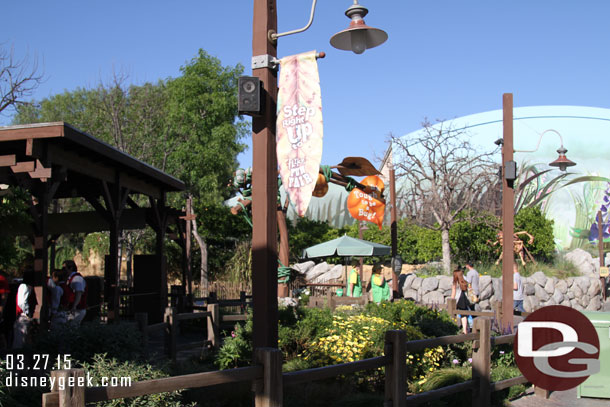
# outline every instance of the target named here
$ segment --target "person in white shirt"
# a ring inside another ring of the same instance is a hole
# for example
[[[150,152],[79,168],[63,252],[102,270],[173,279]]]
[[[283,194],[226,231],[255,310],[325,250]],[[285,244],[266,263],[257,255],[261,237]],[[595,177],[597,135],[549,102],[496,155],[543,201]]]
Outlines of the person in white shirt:
[[[34,275],[32,270],[25,270],[24,275],[23,282],[19,285],[16,300],[16,319],[13,328],[13,339],[12,348],[17,349],[22,348],[26,343],[30,343],[31,339],[31,331],[36,322],[33,318],[37,302],[36,295],[33,286]]]

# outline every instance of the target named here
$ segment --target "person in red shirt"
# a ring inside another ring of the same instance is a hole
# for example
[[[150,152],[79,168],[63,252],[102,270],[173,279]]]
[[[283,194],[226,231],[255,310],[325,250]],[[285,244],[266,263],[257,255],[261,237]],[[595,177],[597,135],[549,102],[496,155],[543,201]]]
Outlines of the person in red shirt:
[[[66,260],[63,264],[64,268],[67,272],[67,280],[65,286],[64,295],[63,299],[68,309],[67,321],[80,325],[86,314],[87,302],[87,289],[86,282],[83,276],[77,271],[77,267],[74,261],[70,260]]]

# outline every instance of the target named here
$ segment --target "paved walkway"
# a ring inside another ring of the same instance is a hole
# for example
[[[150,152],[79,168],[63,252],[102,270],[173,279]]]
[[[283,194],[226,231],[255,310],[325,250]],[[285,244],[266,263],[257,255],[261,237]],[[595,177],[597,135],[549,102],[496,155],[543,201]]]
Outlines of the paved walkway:
[[[610,406],[610,399],[601,399],[582,397],[584,398],[577,398],[577,390],[573,389],[565,391],[552,392],[548,400],[534,395],[533,388],[530,388],[525,395],[511,402],[510,406],[517,407],[572,407],[576,406],[581,407],[606,407]]]

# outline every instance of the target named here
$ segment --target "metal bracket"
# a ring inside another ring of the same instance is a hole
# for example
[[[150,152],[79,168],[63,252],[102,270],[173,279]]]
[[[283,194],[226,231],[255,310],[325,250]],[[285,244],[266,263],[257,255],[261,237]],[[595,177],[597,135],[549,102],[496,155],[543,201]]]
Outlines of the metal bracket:
[[[252,59],[252,64],[251,69],[259,69],[263,68],[276,69],[279,64],[279,60],[275,57],[268,54],[253,56]]]

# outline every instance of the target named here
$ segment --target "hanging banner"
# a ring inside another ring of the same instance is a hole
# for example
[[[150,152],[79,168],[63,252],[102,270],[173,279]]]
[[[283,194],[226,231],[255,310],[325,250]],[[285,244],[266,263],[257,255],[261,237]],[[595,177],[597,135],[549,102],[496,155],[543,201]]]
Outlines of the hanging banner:
[[[384,190],[384,185],[382,180],[376,176],[369,176],[359,182],[367,188],[364,191],[358,188],[354,188],[350,193],[347,200],[347,204],[348,210],[352,217],[356,219],[376,223],[381,231],[385,208],[385,201],[382,195]]]
[[[287,57],[280,59],[281,67],[279,81],[279,89],[277,105],[276,142],[276,148],[279,170],[283,185],[298,215],[304,216],[310,201],[318,176],[322,154],[323,134],[323,126],[320,89],[318,71],[315,51]]]

